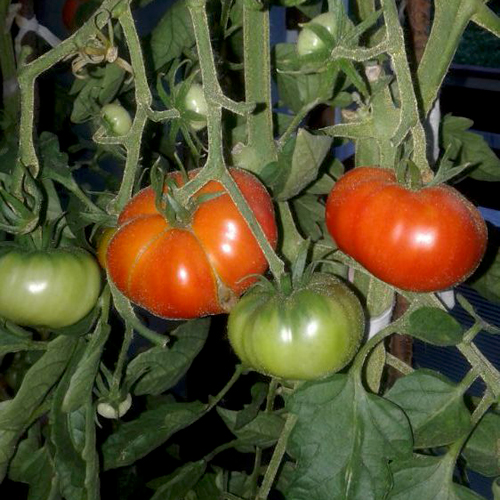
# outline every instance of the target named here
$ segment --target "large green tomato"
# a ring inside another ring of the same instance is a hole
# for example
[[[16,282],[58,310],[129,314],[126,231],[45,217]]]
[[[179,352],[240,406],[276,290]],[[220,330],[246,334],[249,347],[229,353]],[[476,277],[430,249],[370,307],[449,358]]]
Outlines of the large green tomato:
[[[88,314],[95,305],[101,288],[101,274],[98,264],[90,254],[80,249],[59,249],[43,251],[28,251],[17,249],[3,254],[0,258],[0,316],[15,323],[25,326],[60,328],[74,324]]]
[[[341,369],[350,361],[358,349],[364,330],[364,316],[360,302],[351,290],[339,280],[329,275],[317,274],[305,287],[297,289],[287,296],[261,286],[257,286],[241,299],[229,314],[228,327],[229,339],[234,350],[244,364],[259,372],[284,379],[299,380],[309,380],[324,377]]]

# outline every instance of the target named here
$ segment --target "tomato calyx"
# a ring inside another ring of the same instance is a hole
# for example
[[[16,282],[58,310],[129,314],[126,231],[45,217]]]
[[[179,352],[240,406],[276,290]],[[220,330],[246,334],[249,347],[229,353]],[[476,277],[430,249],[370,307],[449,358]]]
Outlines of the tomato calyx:
[[[408,189],[414,191],[420,190],[423,186],[423,182],[421,173],[419,169],[415,163],[409,159],[407,159],[402,161],[397,165],[395,170],[398,183],[404,186]]]

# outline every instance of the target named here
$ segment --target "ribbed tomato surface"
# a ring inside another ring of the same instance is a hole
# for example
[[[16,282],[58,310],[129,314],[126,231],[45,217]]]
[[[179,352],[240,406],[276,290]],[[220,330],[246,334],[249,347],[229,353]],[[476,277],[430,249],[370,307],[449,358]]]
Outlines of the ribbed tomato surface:
[[[327,200],[326,211],[326,223],[329,231],[339,248],[359,262],[376,277],[401,289],[420,292],[430,292],[446,289],[466,279],[477,267],[485,251],[487,240],[487,232],[485,222],[477,209],[453,188],[445,185],[432,186],[413,191],[397,183],[394,171],[375,167],[359,167],[345,174],[335,185]]]
[[[158,316],[166,318],[193,318],[227,311],[234,300],[256,280],[254,274],[262,274],[267,268],[267,262],[250,229],[227,193],[207,200],[201,200],[193,212],[190,224],[183,227],[172,227],[156,209],[154,190],[148,187],[139,192],[125,207],[119,218],[117,231],[109,244],[106,257],[108,273],[120,291],[132,301]],[[276,246],[277,232],[272,201],[264,187],[252,174],[236,169],[231,169],[231,174],[255,215],[271,245]],[[212,180],[194,196],[223,191],[222,185]],[[179,186],[183,184],[181,174],[172,174]]]

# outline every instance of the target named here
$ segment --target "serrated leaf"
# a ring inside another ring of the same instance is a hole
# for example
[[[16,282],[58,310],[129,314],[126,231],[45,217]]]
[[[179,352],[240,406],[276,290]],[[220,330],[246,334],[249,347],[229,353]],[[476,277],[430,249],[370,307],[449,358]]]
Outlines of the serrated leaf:
[[[276,74],[276,80],[279,92],[280,99],[280,103],[291,110],[295,113],[299,112],[304,106],[313,105],[316,103],[325,102],[331,98],[334,91],[338,72],[334,65],[330,65],[328,70],[317,73],[304,73],[302,69],[302,63],[299,59],[296,50],[296,44],[288,43],[279,43],[274,46],[273,51],[273,57],[278,70]]]
[[[455,159],[456,164],[464,164],[469,163],[473,168],[469,172],[469,176],[477,180],[490,181],[500,181],[500,160],[487,144],[483,137],[468,130],[474,123],[466,118],[453,116],[449,114],[444,117],[442,124],[442,147],[447,151],[449,147],[450,156]]]
[[[199,482],[195,485],[194,490],[197,496],[197,500],[213,500],[220,497],[222,492],[217,486],[217,478],[216,474],[210,473],[204,475]]]
[[[110,326],[99,321],[93,333],[92,334],[81,359],[72,377],[64,397],[62,408],[64,412],[72,412],[88,402],[91,397],[95,378],[98,371],[104,346],[109,336],[111,330]]]
[[[330,500],[334,498],[356,500],[376,500],[385,498],[392,484],[389,462],[411,454],[412,446],[411,432],[408,421],[402,410],[391,402],[380,397],[366,392],[353,376],[337,374],[325,380],[300,386],[291,397],[286,407],[299,418],[288,441],[288,451],[297,461],[297,467],[286,496],[295,500]]]
[[[465,447],[463,453],[467,462],[467,467],[487,477],[491,477],[500,476],[500,415],[493,413],[487,413],[482,419],[474,430],[467,442]]]
[[[252,451],[255,446],[263,448],[267,448],[275,444],[281,433],[284,423],[283,417],[274,413],[259,412],[255,418],[245,425],[237,428],[236,424],[239,412],[217,407],[217,411],[227,426],[231,431],[239,440],[238,447],[247,451]]]
[[[476,290],[480,294],[488,300],[497,304],[500,304],[500,252],[497,252],[489,266],[486,268],[481,268],[470,283],[470,286]]]
[[[292,158],[291,170],[288,173],[284,186],[278,194],[278,200],[284,201],[299,194],[302,190],[317,178],[319,169],[323,161],[330,150],[333,140],[331,137],[311,134],[304,129],[299,129]]]
[[[431,370],[419,369],[397,380],[393,387],[386,394],[387,399],[394,402],[404,410],[411,423],[416,448],[424,448],[441,446],[451,444],[467,431],[471,425],[470,414],[464,403],[462,389],[442,375]]]
[[[198,401],[191,403],[166,403],[152,410],[143,412],[137,419],[121,424],[117,431],[110,435],[103,444],[102,449],[104,468],[106,470],[130,465],[164,443],[176,432],[192,424],[204,414],[206,406]]]
[[[459,344],[463,340],[464,331],[462,327],[455,318],[442,309],[430,307],[422,307],[411,313],[409,320],[409,328],[408,333],[412,336],[431,344],[439,346],[451,346]]]
[[[90,391],[84,405],[75,410],[68,413],[62,410],[64,398],[73,377],[76,372],[85,349],[82,344],[75,354],[68,369],[61,380],[55,392],[50,413],[51,435],[51,440],[55,450],[54,463],[61,493],[67,500],[77,500],[84,498],[91,500],[99,500],[97,454],[95,447],[95,416]],[[89,440],[88,432],[92,433]]]
[[[206,470],[207,464],[203,459],[198,461],[186,463],[171,474],[162,478],[158,478],[147,485],[155,489],[155,493],[150,500],[177,500],[183,498],[195,485],[200,479]]]
[[[59,379],[64,371],[72,355],[76,345],[76,340],[69,337],[59,337],[50,342],[48,349],[40,359],[29,369],[24,378],[21,386],[15,397],[6,405],[0,407],[0,483],[3,479],[9,462],[15,450],[16,443],[30,424],[37,410],[44,401],[49,392]]]
[[[282,235],[281,242],[281,252],[288,261],[289,263],[294,262],[300,249],[302,240],[303,242],[304,240],[297,229],[288,202],[280,202],[277,204],[279,215],[278,220],[281,226],[280,234]]]
[[[394,476],[394,485],[387,500],[420,500],[424,499],[443,500],[485,500],[481,496],[462,486],[452,482],[452,478],[455,464],[454,458],[448,454],[442,457],[417,456],[405,461],[393,462]]]
[[[210,321],[208,317],[187,322],[177,328],[172,334],[177,339],[171,348],[156,346],[137,356],[128,364],[125,382],[130,386],[135,383],[133,390],[134,395],[142,395],[146,394],[157,395],[176,385],[185,374],[204,345],[208,336]]]
[[[181,0],[174,3],[166,12],[160,21],[153,30],[150,39],[150,48],[153,60],[155,70],[158,70],[170,61],[181,56],[184,50],[191,48],[195,45],[195,39],[190,14],[185,1]]]
[[[12,465],[9,471],[9,476],[11,480],[28,484],[29,490],[27,500],[37,500],[54,499],[58,498],[58,489],[57,478],[50,453],[46,446],[40,448],[30,449],[25,447],[26,440],[20,443],[18,450],[13,460],[15,472],[12,472]]]
[[[239,411],[237,417],[234,428],[237,430],[243,427],[251,422],[258,414],[262,405],[266,398],[268,391],[268,384],[262,382],[258,382],[251,387],[252,402],[245,406],[243,410]]]
[[[311,240],[316,241],[322,237],[323,233],[321,224],[324,223],[325,212],[325,208],[317,196],[305,194],[290,201],[295,213],[297,220],[299,226],[302,234]]]

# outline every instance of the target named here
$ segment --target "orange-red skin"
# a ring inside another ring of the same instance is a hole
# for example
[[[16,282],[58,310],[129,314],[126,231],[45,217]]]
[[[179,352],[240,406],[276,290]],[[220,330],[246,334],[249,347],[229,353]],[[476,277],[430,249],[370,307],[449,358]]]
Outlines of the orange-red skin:
[[[358,167],[344,175],[335,185],[328,198],[326,206],[326,223],[329,231],[339,248],[360,263],[376,277],[400,289],[419,292],[432,292],[446,289],[465,280],[477,267],[485,252],[487,240],[487,231],[485,223],[477,208],[450,186],[442,185],[427,187],[413,191],[397,183],[394,170],[375,167]]]
[[[133,302],[160,317],[185,319],[226,312],[225,297],[219,295],[225,291],[238,296],[257,280],[252,274],[262,274],[267,268],[267,262],[258,244],[245,221],[228,195],[224,194],[201,203],[194,212],[189,226],[173,229],[156,209],[154,190],[149,187],[140,191],[125,207],[118,220],[118,230],[109,244],[106,258],[109,275],[119,290]],[[277,241],[277,231],[272,200],[262,184],[250,173],[236,169],[230,169],[231,174],[254,213],[271,245],[275,248]],[[222,191],[222,185],[212,180],[194,196]],[[180,187],[183,183],[180,173],[171,174]],[[196,175],[197,171],[193,171],[190,176]]]

